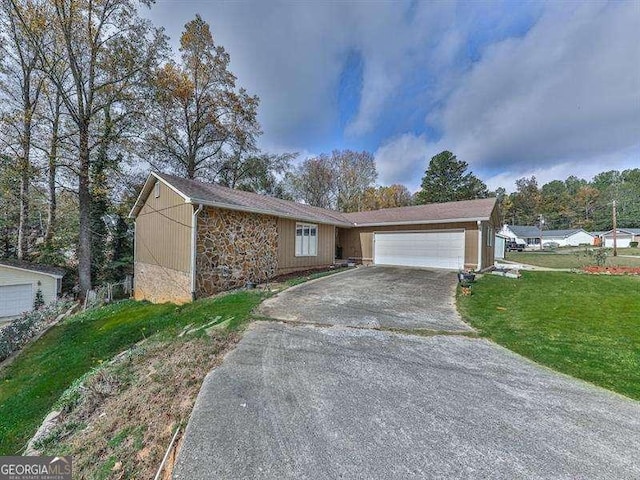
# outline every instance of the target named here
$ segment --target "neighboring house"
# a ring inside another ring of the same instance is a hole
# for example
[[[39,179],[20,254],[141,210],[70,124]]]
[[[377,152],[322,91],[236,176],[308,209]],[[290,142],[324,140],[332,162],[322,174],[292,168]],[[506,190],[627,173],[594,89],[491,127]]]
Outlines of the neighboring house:
[[[505,224],[502,228],[499,233],[506,236],[513,241],[530,246],[539,246],[542,235],[540,229],[534,226],[527,226],[509,225]]]
[[[506,246],[506,242],[510,240],[510,237],[499,232],[495,236],[495,259],[501,259],[501,260],[505,258]]]
[[[626,248],[630,246],[630,242],[636,241],[640,243],[640,229],[636,228],[619,228],[615,231],[617,232],[616,239],[616,243],[618,248]],[[604,246],[609,248],[613,248],[614,240],[613,230],[604,233],[600,236],[604,241]]]
[[[64,269],[15,260],[0,260],[0,318],[14,317],[33,309],[36,293],[41,290],[44,303],[49,303],[56,300],[61,290],[61,282],[64,275]]]
[[[346,214],[298,203],[159,173],[151,172],[130,214],[135,221],[134,293],[136,298],[157,302],[170,301],[180,303],[244,285],[248,282],[261,282],[283,273],[330,266],[336,262],[336,256],[365,264],[399,265],[455,269],[464,268],[482,269],[494,264],[494,234],[499,221],[495,198],[407,207]]]
[[[584,244],[593,245],[594,241],[594,236],[582,229],[552,230],[541,230],[535,226],[526,226],[504,225],[500,233],[505,235],[519,243],[523,243],[529,246],[539,246],[541,242],[544,245],[551,242],[556,243],[560,246],[578,246]]]
[[[582,229],[569,229],[565,230],[542,230],[542,238],[543,246],[550,242],[556,243],[560,246],[569,246],[592,245],[594,244],[595,237],[589,233]]]

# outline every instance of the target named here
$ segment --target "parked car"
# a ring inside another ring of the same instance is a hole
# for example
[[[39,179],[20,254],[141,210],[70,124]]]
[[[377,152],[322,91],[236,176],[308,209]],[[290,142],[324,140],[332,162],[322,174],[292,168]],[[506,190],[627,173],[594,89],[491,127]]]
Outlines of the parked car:
[[[507,252],[514,251],[522,252],[526,248],[526,244],[522,243],[519,243],[515,241],[507,241],[505,245],[505,249]]]

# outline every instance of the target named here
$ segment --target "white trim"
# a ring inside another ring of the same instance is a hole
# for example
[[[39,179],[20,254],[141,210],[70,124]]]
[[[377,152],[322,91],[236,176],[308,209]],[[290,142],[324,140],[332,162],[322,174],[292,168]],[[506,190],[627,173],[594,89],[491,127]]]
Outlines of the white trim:
[[[477,268],[479,272],[482,268],[482,257],[483,243],[482,238],[483,234],[482,227],[482,222],[481,220],[477,220],[478,242],[478,264],[477,262],[478,267]]]
[[[195,300],[196,290],[196,271],[197,249],[197,220],[198,214],[203,210],[203,206],[201,203],[196,210],[192,214],[192,231],[191,254],[191,290],[192,300]]]
[[[468,223],[476,221],[488,221],[490,217],[483,217],[481,218],[459,218],[451,219],[429,220],[406,221],[400,222],[386,222],[364,223],[361,224],[357,223],[352,224],[352,227],[357,228],[364,227],[387,226],[415,225],[426,224],[435,224],[458,223]]]
[[[50,276],[57,279],[62,279],[64,275],[60,275],[47,272],[45,272],[33,269],[24,268],[13,266],[8,265],[0,263],[0,267],[4,267],[17,270],[40,274]]]
[[[136,218],[139,212],[144,205],[146,200],[154,186],[156,181],[161,181],[177,194],[185,200],[185,203],[191,203],[189,197],[187,196],[164,179],[162,178],[154,172],[150,172],[148,177],[129,214],[129,218]],[[151,182],[152,178],[156,180],[152,183]]]

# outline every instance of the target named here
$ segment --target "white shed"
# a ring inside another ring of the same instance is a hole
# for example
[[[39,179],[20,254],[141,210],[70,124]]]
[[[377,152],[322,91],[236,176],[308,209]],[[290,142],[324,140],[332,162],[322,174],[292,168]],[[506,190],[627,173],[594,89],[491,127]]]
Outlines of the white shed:
[[[495,259],[501,259],[501,260],[505,258],[506,244],[510,237],[501,233],[496,233],[495,238]]]
[[[61,283],[64,273],[64,269],[15,260],[0,260],[0,319],[14,317],[33,309],[37,291],[41,292],[45,304],[56,300],[61,290]]]

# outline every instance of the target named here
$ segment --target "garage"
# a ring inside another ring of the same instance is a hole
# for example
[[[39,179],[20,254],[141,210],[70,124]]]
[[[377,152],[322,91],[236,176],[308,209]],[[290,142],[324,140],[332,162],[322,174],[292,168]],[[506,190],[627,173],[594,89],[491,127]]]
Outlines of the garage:
[[[60,268],[47,265],[38,264],[15,259],[0,259],[0,321],[6,320],[33,309],[35,298],[39,291],[44,305],[56,301],[60,292],[64,270]]]
[[[20,284],[18,285],[10,285],[0,286],[0,317],[7,317],[16,316],[32,309],[34,298],[32,284]]]
[[[465,234],[464,230],[433,231],[405,232],[374,232],[374,263],[378,265],[390,265],[424,267],[451,269],[460,269],[464,267],[465,259]]]

